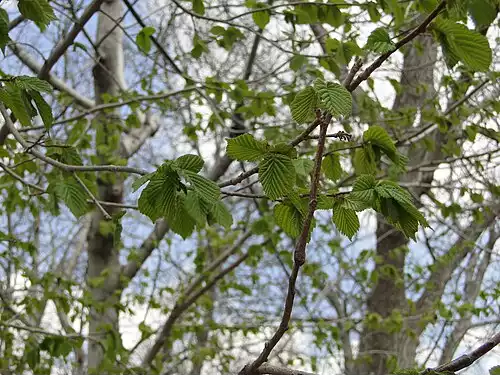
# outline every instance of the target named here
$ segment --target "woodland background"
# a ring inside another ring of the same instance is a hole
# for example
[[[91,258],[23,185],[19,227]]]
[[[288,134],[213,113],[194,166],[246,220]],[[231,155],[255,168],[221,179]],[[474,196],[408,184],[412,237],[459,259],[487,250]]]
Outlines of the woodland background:
[[[498,344],[500,324],[500,163],[499,4],[497,0],[412,1],[402,0],[308,2],[304,1],[179,0],[0,1],[1,86],[0,183],[0,374],[307,374],[385,375],[406,368],[412,373],[445,364],[484,343]],[[314,182],[314,157],[322,137],[317,129],[307,135],[293,98],[317,79],[345,83],[353,98],[336,97],[349,111],[335,114],[328,130],[319,184]],[[406,214],[378,213],[366,207],[336,206],[367,174],[405,187],[429,225],[402,225]],[[194,172],[184,172],[183,182],[206,199],[178,207],[169,198],[183,194],[167,185],[155,185],[153,171],[172,173],[164,162],[188,154],[199,156],[182,159]],[[297,141],[292,171],[277,168],[267,182],[254,169],[263,147],[256,139],[276,146],[278,160],[291,151],[280,142]],[[319,190],[318,206],[304,266],[294,266],[294,247],[304,239],[308,194],[315,185]],[[500,362],[498,347],[463,372],[482,375]],[[296,270],[298,275],[291,321],[287,324],[283,306]],[[269,348],[269,362],[255,364]],[[381,64],[369,75],[366,69],[379,59]],[[305,211],[300,210],[299,193],[305,195]],[[210,211],[202,203],[212,199]],[[273,336],[279,340],[264,346]]]

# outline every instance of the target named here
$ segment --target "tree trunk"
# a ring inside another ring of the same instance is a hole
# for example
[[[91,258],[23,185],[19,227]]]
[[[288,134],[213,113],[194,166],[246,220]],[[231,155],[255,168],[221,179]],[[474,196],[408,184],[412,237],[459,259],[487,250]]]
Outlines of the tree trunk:
[[[114,350],[119,349],[118,305],[120,296],[115,287],[118,283],[120,265],[119,260],[119,250],[114,242],[112,235],[102,234],[100,228],[105,219],[102,211],[96,210],[93,214],[91,226],[88,238],[88,263],[87,278],[92,299],[89,320],[89,335],[96,335],[100,342],[90,340],[88,346],[88,362],[89,374],[95,371],[103,364],[104,356],[102,343],[107,337],[110,342],[115,342],[114,348],[106,347],[106,356],[112,358]],[[123,31],[118,25],[123,14],[123,8],[121,0],[106,0],[101,7],[98,22],[96,64],[93,69],[96,105],[103,102],[102,94],[114,96],[118,94],[123,82]],[[102,138],[96,141],[99,157],[102,163],[106,163],[112,154],[117,155],[120,131],[116,124],[117,118],[108,114],[99,118],[97,132],[101,132]],[[101,201],[122,202],[123,198],[123,182],[120,176],[108,174],[100,174],[98,180],[98,196]],[[113,215],[113,210],[107,209],[108,214]],[[115,336],[109,340],[109,335]]]

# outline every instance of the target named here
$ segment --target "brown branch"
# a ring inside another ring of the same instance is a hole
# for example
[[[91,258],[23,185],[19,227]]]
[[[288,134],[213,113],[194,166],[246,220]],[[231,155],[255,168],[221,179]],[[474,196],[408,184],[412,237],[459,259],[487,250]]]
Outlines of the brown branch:
[[[253,374],[263,363],[267,361],[271,352],[281,339],[287,330],[291,317],[296,289],[295,287],[299,271],[306,259],[306,246],[310,231],[312,221],[317,204],[317,194],[319,185],[323,152],[324,150],[328,126],[331,120],[331,115],[328,114],[323,118],[318,117],[314,123],[318,122],[320,126],[320,136],[318,143],[312,179],[308,213],[304,221],[301,234],[296,244],[294,252],[294,264],[289,278],[288,289],[281,321],[278,328],[270,340],[265,344],[264,348],[258,357],[251,364],[247,364],[238,374],[245,375]]]
[[[427,369],[422,372],[421,375],[425,375],[433,372],[456,372],[461,370],[471,365],[477,360],[493,349],[496,346],[500,344],[500,331],[493,336],[493,337],[483,344],[469,353],[465,354],[450,362],[432,369]]]
[[[316,375],[316,374],[299,370],[290,369],[288,368],[271,365],[267,364],[263,364],[254,372],[257,374],[280,375]]]
[[[380,56],[366,69],[346,88],[351,92],[354,91],[362,82],[369,78],[370,75],[379,67],[395,52],[418,36],[420,34],[426,31],[427,27],[439,14],[446,6],[446,0],[443,0],[434,10],[434,11],[427,16],[425,20],[410,33],[405,37],[398,42],[396,44],[394,49]]]

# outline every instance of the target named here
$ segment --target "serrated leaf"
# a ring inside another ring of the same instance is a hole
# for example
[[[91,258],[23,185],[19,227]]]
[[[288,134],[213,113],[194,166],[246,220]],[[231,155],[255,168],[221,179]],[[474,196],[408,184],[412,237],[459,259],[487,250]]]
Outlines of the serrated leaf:
[[[154,175],[154,173],[150,173],[137,178],[132,184],[132,191],[135,192],[143,185],[151,179]]]
[[[375,196],[375,191],[376,181],[373,175],[361,175],[355,180],[350,196],[354,199],[363,201],[371,205],[374,200]]]
[[[375,157],[375,154],[371,146],[372,145],[365,145],[361,148],[356,149],[355,154],[353,160],[353,164],[357,175],[368,174],[372,174],[376,172],[377,168]]]
[[[267,152],[269,147],[265,141],[260,141],[255,139],[252,135],[248,134],[244,134],[234,138],[227,139],[227,146],[226,151],[228,156],[236,160],[245,161],[256,161],[262,158]]]
[[[315,90],[311,87],[307,87],[299,92],[295,97],[290,106],[292,117],[298,124],[309,122],[314,120],[315,116],[315,110],[317,107],[317,98]]]
[[[314,166],[314,162],[312,160],[303,158],[298,158],[300,159],[293,159],[292,161],[295,168],[296,174],[304,178],[307,178],[312,171]]]
[[[303,217],[301,213],[297,208],[292,205],[287,205],[282,203],[278,203],[274,208],[274,217],[277,225],[287,234],[293,238],[295,238],[299,236],[302,230],[303,222]]]
[[[40,116],[47,130],[52,126],[53,122],[53,118],[52,111],[50,106],[44,99],[40,93],[33,90],[29,93],[36,105],[38,113]]]
[[[365,142],[369,142],[377,146],[383,150],[385,154],[392,158],[396,154],[397,150],[394,142],[385,129],[379,126],[370,126],[363,134],[363,138]]]
[[[291,69],[296,72],[297,71],[307,62],[307,58],[305,56],[299,55],[295,55],[291,58],[290,63],[290,69]]]
[[[277,199],[287,194],[295,184],[296,173],[291,159],[285,155],[268,153],[260,163],[259,166],[259,179],[267,196],[273,200]]]
[[[10,40],[10,38],[8,34],[9,30],[9,18],[8,14],[6,10],[2,8],[0,8],[0,48],[4,54],[5,56],[5,47]]]
[[[170,229],[175,233],[180,235],[184,240],[188,237],[193,233],[196,223],[196,221],[191,216],[186,209],[185,202],[185,196],[181,193],[177,193],[175,196],[175,203],[176,211],[175,213],[169,212],[165,218],[168,224]]]
[[[183,170],[181,173],[186,179],[190,184],[190,186],[200,197],[202,199],[209,204],[214,204],[218,201],[220,194],[220,188],[213,181],[209,180],[204,177],[193,172],[188,170]]]
[[[326,177],[335,182],[342,176],[342,168],[340,162],[340,158],[338,153],[333,152],[335,153],[331,153],[324,157],[322,164],[322,170]]]
[[[471,0],[467,2],[469,12],[474,22],[478,26],[487,26],[491,25],[496,18],[498,12],[495,6],[494,1],[486,0]]]
[[[252,17],[255,23],[259,28],[259,29],[263,30],[269,22],[270,20],[270,14],[269,10],[264,10],[258,12],[252,13]],[[264,4],[257,4],[258,9],[259,8],[263,8],[267,6]]]
[[[185,200],[185,206],[186,210],[189,214],[197,223],[198,227],[202,227],[205,225],[206,221],[207,212],[205,208],[206,205],[197,193],[193,190],[188,190]]]
[[[345,235],[350,239],[356,234],[359,229],[360,225],[358,217],[355,211],[351,209],[345,208],[339,205],[334,205],[333,209],[333,213],[332,220],[339,231]]]
[[[273,145],[269,148],[269,152],[281,154],[289,157],[293,159],[297,158],[297,152],[296,148],[292,146],[285,142],[281,142],[274,145]]]
[[[492,52],[486,37],[476,31],[470,30],[463,24],[453,22],[449,20],[440,19],[436,21],[436,27],[440,35],[440,40],[443,46],[443,51],[449,53],[451,61],[458,59],[471,69],[475,71],[487,71],[491,65],[492,59]]]
[[[63,201],[73,214],[77,218],[83,215],[89,211],[89,205],[87,202],[88,197],[87,194],[83,188],[73,176],[66,176],[66,177],[51,183],[48,190],[54,191],[57,197]]]
[[[139,32],[136,37],[136,43],[140,50],[146,54],[151,50],[152,43],[150,38],[156,31],[155,27],[147,26],[142,29]]]
[[[14,86],[10,84],[6,84],[4,88],[0,88],[0,99],[14,114],[19,121],[23,126],[31,126],[31,115],[30,111],[26,106],[24,98],[23,100],[22,92],[19,88]]]
[[[337,83],[326,82],[319,78],[314,82],[314,87],[323,106],[334,116],[346,116],[352,112],[352,97],[349,91],[343,86]]]
[[[20,12],[24,17],[33,21],[37,24],[41,31],[44,31],[47,25],[53,20],[57,19],[52,8],[47,0],[18,0],[18,8]]]
[[[222,226],[227,230],[230,229],[233,222],[233,218],[230,212],[222,201],[218,201],[214,206],[213,204],[211,211],[211,215],[214,221]]]
[[[161,217],[168,216],[172,218],[178,213],[177,200],[176,193],[181,183],[176,172],[170,171],[160,167],[160,169],[152,177],[146,187],[142,192],[138,202],[138,207],[139,211],[150,218],[154,222]]]
[[[190,154],[186,154],[181,156],[175,160],[175,165],[179,168],[184,170],[188,170],[192,172],[197,173],[203,168],[204,162],[202,158],[197,155]]]
[[[372,32],[368,38],[365,48],[373,51],[377,53],[383,54],[395,50],[395,45],[392,41],[386,29],[384,28],[377,28]]]
[[[205,7],[203,1],[204,0],[193,0],[193,11],[198,14],[203,15],[205,14]]]
[[[39,92],[47,92],[49,93],[53,91],[52,86],[46,81],[40,79],[36,77],[26,76],[16,76],[13,81],[14,84],[21,89],[28,90],[33,90]]]

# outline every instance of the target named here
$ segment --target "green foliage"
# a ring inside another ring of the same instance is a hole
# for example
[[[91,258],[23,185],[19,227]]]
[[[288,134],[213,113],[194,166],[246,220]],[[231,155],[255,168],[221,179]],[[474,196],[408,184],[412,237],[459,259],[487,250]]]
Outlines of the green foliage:
[[[332,220],[335,225],[340,232],[344,234],[350,239],[357,233],[360,227],[359,219],[355,210],[348,208],[346,208],[340,203],[334,205],[333,209],[333,213]]]
[[[343,171],[340,162],[340,158],[338,153],[333,152],[325,156],[322,163],[322,170],[326,177],[335,182],[342,176]]]
[[[85,190],[75,178],[71,175],[68,175],[56,180],[51,183],[48,188],[48,191],[53,193],[66,204],[75,217],[80,217],[89,211],[90,207],[89,203],[86,200],[90,198],[87,194]]]
[[[203,1],[204,0],[193,0],[193,11],[198,14],[203,15],[205,14],[205,7]]]
[[[267,152],[269,148],[267,142],[263,141],[259,141],[255,139],[252,135],[248,134],[244,134],[234,138],[227,139],[227,146],[226,151],[228,156],[236,160],[245,161],[256,161],[261,159]]]
[[[498,366],[494,366],[489,369],[489,374],[492,375],[500,375],[500,365]]]
[[[151,37],[156,31],[155,27],[147,26],[140,30],[136,37],[136,43],[139,48],[143,53],[148,54],[151,49],[152,42],[151,41]]]
[[[293,204],[289,203],[278,203],[274,208],[274,216],[276,224],[287,234],[293,238],[295,238],[299,236],[302,230],[303,222],[303,214]]]
[[[252,13],[252,17],[255,23],[259,28],[259,29],[263,30],[269,22],[270,20],[270,11],[268,10],[263,10],[258,12]],[[257,3],[252,7],[255,9],[263,8],[267,8],[267,5],[263,3]]]
[[[383,54],[395,50],[395,45],[392,41],[386,29],[384,28],[377,28],[369,36],[365,47],[368,49],[373,51],[377,53]]]
[[[291,190],[295,183],[296,174],[292,159],[288,156],[276,153],[267,153],[259,165],[259,179],[267,196],[273,200],[277,199],[287,194]]]
[[[21,14],[26,18],[34,21],[41,31],[44,31],[47,25],[53,20],[57,19],[52,8],[47,0],[18,0],[18,8]]]
[[[337,83],[327,82],[319,78],[314,83],[314,87],[320,99],[322,105],[334,116],[346,116],[350,114],[352,109],[352,97],[349,91],[343,86]]]
[[[438,19],[435,23],[435,29],[437,37],[441,44],[447,65],[452,68],[460,61],[469,68],[474,71],[487,71],[491,65],[492,59],[492,52],[486,37],[475,31],[468,29],[465,25],[448,20],[442,19]]]
[[[299,124],[313,121],[315,117],[315,110],[318,104],[318,100],[317,95],[313,87],[307,87],[298,93],[295,97],[293,101],[290,106],[292,117]]]
[[[0,8],[0,48],[5,56],[5,48],[7,44],[10,40],[10,38],[8,34],[9,30],[8,25],[9,27],[9,18],[8,14],[6,10],[2,8]]]

